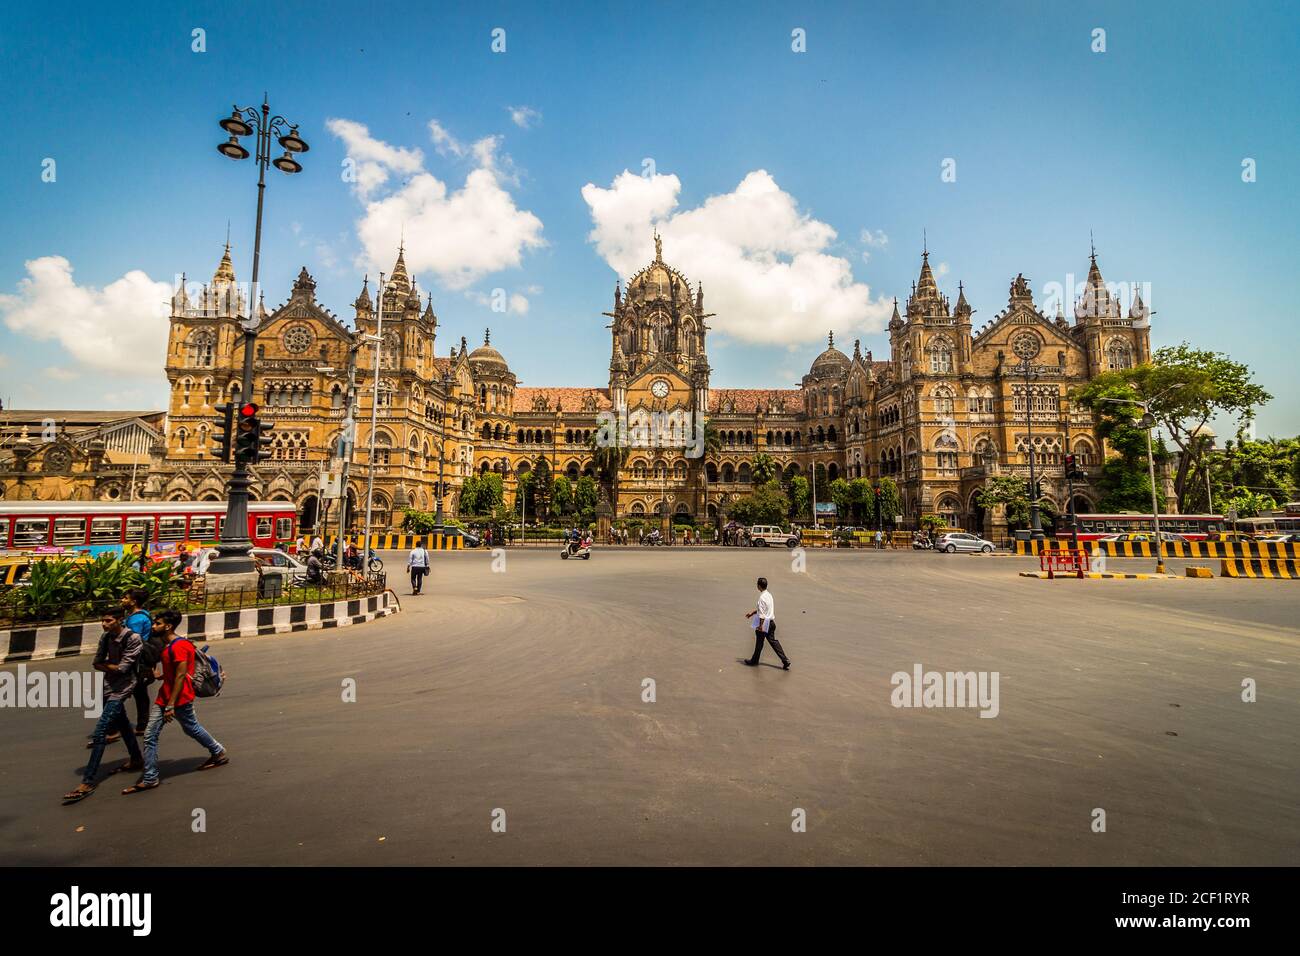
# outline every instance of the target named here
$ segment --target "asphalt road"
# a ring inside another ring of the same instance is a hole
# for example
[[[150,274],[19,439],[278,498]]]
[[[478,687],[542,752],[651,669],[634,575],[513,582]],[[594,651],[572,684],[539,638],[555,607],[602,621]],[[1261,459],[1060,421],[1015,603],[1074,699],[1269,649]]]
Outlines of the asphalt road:
[[[413,598],[401,582],[402,614],[363,626],[216,644],[231,681],[220,699],[200,703],[200,718],[231,752],[228,767],[196,774],[205,753],[170,725],[161,740],[163,788],[129,798],[118,795],[120,774],[79,805],[63,807],[59,797],[78,781],[90,721],[70,710],[0,709],[0,862],[8,864],[176,864],[179,854],[200,854],[203,864],[1221,864],[1294,864],[1299,855],[1300,582],[1212,580],[1046,582],[1016,576],[1037,561],[1007,557],[810,551],[800,573],[785,550],[597,550],[591,562],[561,562],[556,550],[511,551],[498,572],[488,552],[436,554],[426,594]],[[998,717],[984,720],[971,708],[920,709],[891,707],[892,673],[925,670],[998,672]],[[769,577],[791,670],[740,665],[753,643],[742,613],[752,606],[758,574]],[[88,667],[88,657],[29,665],[46,670]],[[1240,700],[1246,677],[1257,682],[1258,702]],[[206,811],[206,833],[191,832],[194,809]],[[357,702],[341,701],[346,678],[356,680]],[[806,833],[791,832],[796,808],[806,812]],[[1106,832],[1092,832],[1095,808],[1106,811]],[[645,678],[655,680],[655,703],[642,701]],[[496,809],[505,811],[505,833],[491,830]],[[116,744],[105,769],[125,754]]]

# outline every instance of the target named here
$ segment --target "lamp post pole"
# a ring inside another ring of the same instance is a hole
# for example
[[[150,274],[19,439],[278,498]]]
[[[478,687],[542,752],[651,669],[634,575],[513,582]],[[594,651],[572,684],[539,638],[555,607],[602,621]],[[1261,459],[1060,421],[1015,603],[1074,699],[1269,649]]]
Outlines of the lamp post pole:
[[[437,493],[435,523],[440,529],[444,526],[444,507],[443,498],[447,405],[448,394],[452,386],[453,380],[449,374],[443,376],[443,396],[439,435],[439,479]]]
[[[1029,499],[1031,539],[1040,541],[1045,539],[1041,524],[1032,429],[1032,406],[1031,383],[1035,370],[1027,357],[1017,369],[1023,373],[1026,385],[1025,398],[1027,429],[1027,449],[1029,468]]]
[[[344,561],[347,509],[347,495],[351,464],[355,441],[355,421],[357,388],[356,377],[356,354],[360,347],[360,342],[349,347],[348,386],[346,398],[346,412],[338,451],[342,460],[338,521],[338,533],[336,545],[336,569],[340,570],[344,569]]]
[[[384,273],[379,272],[379,302],[377,312],[376,332],[372,339],[374,343],[374,356],[371,417],[368,448],[367,489],[363,549],[363,553],[368,561],[370,543],[375,462],[376,435],[380,377],[380,368],[383,343],[382,332],[385,286]]]
[[[309,146],[297,134],[297,127],[278,114],[272,118],[266,96],[259,108],[234,106],[231,115],[218,123],[230,135],[229,140],[216,147],[220,153],[234,160],[247,159],[250,154],[239,142],[239,137],[256,135],[255,158],[258,171],[258,188],[249,315],[243,326],[243,355],[240,400],[244,404],[252,401],[254,375],[253,365],[260,314],[259,277],[266,169],[270,164],[287,174],[299,173],[302,168],[292,154],[308,152]],[[249,575],[256,571],[249,553],[252,543],[249,537],[248,514],[249,464],[253,463],[236,453],[233,472],[228,484],[228,497],[226,517],[223,523],[217,557],[213,559],[208,570],[209,575]],[[271,140],[274,135],[285,151],[282,157],[271,160]]]

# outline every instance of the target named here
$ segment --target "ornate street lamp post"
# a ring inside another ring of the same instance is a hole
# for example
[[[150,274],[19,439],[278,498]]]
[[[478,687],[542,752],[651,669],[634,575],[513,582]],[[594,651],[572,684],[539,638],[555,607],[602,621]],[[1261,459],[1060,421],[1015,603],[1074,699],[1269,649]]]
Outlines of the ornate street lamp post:
[[[1032,405],[1031,382],[1039,374],[1037,369],[1026,356],[1014,370],[1023,375],[1025,382],[1025,401],[1027,428],[1027,450],[1029,465],[1029,499],[1031,539],[1040,541],[1046,539],[1041,524],[1032,427]]]
[[[454,380],[449,370],[444,375],[442,380],[443,388],[442,413],[440,418],[439,439],[439,475],[435,521],[436,526],[442,528],[444,524],[444,507],[443,496],[447,406],[449,393],[454,384]]]
[[[299,173],[303,168],[294,156],[308,151],[308,144],[298,136],[298,128],[279,115],[271,116],[265,96],[261,108],[234,106],[230,116],[219,121],[219,125],[231,136],[215,148],[223,155],[234,160],[246,159],[251,154],[238,142],[241,136],[256,135],[255,159],[258,171],[258,190],[249,315],[243,323],[243,360],[240,398],[242,403],[251,403],[253,394],[253,362],[260,315],[259,272],[266,168],[271,165],[288,174]],[[208,569],[208,575],[253,575],[256,569],[249,553],[252,544],[248,531],[249,460],[237,454],[234,461],[234,470],[228,485],[228,504],[217,555]],[[285,154],[271,160],[271,137],[276,137]]]

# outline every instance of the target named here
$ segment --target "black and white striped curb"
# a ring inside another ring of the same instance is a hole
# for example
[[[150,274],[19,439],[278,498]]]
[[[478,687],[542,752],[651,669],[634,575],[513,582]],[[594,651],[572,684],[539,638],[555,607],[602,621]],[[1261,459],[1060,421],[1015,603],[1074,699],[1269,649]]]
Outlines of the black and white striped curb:
[[[377,595],[319,604],[293,604],[223,611],[192,613],[185,615],[180,630],[181,635],[199,643],[359,624],[400,611],[400,604],[395,593],[390,590]],[[0,631],[0,649],[5,650],[1,663],[43,660],[59,657],[95,653],[102,630],[100,621],[93,621]]]

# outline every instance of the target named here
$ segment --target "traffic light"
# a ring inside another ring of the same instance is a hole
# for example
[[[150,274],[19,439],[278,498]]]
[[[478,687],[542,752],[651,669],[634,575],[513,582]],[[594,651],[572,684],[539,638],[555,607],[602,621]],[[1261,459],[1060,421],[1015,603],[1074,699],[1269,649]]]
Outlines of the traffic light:
[[[1086,473],[1081,470],[1078,466],[1078,456],[1074,454],[1068,454],[1064,456],[1064,463],[1066,476],[1072,479],[1080,479],[1086,477]]]
[[[255,464],[269,456],[262,451],[273,442],[269,433],[273,426],[258,419],[259,405],[249,402],[239,406],[235,446],[235,461],[247,464]]]
[[[214,405],[214,409],[219,413],[213,437],[214,445],[213,449],[218,460],[224,462],[231,462],[234,409],[234,405],[227,403]]]

